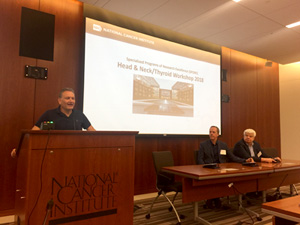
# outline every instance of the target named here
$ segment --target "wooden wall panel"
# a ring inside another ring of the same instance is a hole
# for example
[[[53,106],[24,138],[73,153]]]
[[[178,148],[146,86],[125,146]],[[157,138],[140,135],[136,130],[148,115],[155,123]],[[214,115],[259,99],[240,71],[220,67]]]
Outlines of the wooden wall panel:
[[[221,103],[221,110],[222,108],[221,118],[222,124],[221,135],[219,139],[227,143],[227,144],[230,148],[233,145],[231,135],[232,135],[232,131],[231,122],[232,124],[231,115],[231,101],[230,99],[228,103],[224,102]],[[222,48],[222,60],[221,62],[222,70],[227,70],[226,81],[221,81],[221,86],[222,90],[221,91],[221,95],[227,95],[231,98],[232,98],[231,93],[231,78],[230,73],[231,75],[230,58],[231,51],[227,48]]]
[[[1,161],[0,166],[0,179],[1,183],[0,188],[0,210],[10,209],[14,207],[15,185],[16,161],[10,157],[10,152],[17,143],[20,134],[19,132],[21,128],[31,126],[33,120],[34,98],[34,84],[33,80],[24,78],[24,72],[25,64],[31,64],[36,61],[33,59],[19,57],[19,44],[21,12],[21,7],[20,2],[8,0],[2,0],[0,3],[0,28],[1,32],[0,37],[1,54],[0,67],[0,113],[1,117],[0,124],[0,157]],[[38,1],[25,2],[24,6],[31,7],[37,5]]]
[[[276,147],[280,152],[280,124],[279,101],[279,65],[274,62],[272,67],[265,67],[266,60],[233,50],[223,48],[222,62],[226,62],[221,66],[228,67],[227,77],[230,87],[230,107],[226,109],[223,106],[222,110],[223,126],[226,131],[224,132],[230,132],[228,129],[231,129],[231,134],[229,136],[232,141],[224,139],[228,144],[229,147],[233,147],[236,142],[242,138],[242,132],[247,128],[254,128],[257,132],[256,140],[260,143],[262,147]],[[223,82],[222,87],[229,85]],[[224,116],[230,112],[230,116]],[[231,122],[226,121],[227,117]],[[230,65],[227,64],[229,58]],[[221,105],[224,106],[225,102]]]
[[[279,70],[279,66],[277,63],[273,63],[272,67],[266,67],[265,64],[266,60],[257,58],[257,88],[258,86],[257,111],[258,121],[257,130],[258,134],[257,135],[259,142],[263,147],[274,147],[278,149],[280,154],[281,147],[280,136],[280,115],[279,92],[279,76],[278,72]],[[278,101],[273,101],[276,99]]]
[[[246,128],[250,128],[257,129],[258,122],[257,119],[257,103],[256,105],[257,97],[257,85],[256,62],[256,57],[232,50],[231,51],[231,68],[230,72],[231,82],[231,115],[232,121],[231,125],[232,129],[232,137],[233,145],[240,139],[242,138],[243,132]]]

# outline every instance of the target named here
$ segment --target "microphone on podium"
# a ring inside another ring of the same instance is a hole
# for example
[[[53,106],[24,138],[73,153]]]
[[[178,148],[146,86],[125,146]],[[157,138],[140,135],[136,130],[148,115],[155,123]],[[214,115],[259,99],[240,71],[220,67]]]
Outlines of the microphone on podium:
[[[43,130],[53,130],[55,127],[55,125],[53,121],[43,121],[40,126],[40,129]]]
[[[47,204],[46,211],[47,209],[46,215],[44,219],[43,225],[45,225],[50,212],[51,212],[54,204],[53,199],[50,199]]]

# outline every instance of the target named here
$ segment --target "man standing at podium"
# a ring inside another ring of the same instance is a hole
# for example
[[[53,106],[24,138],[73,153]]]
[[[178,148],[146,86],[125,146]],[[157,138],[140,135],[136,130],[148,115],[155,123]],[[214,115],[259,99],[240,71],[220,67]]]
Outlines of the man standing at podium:
[[[58,97],[58,101],[59,105],[58,108],[52,109],[45,112],[39,119],[35,124],[31,130],[40,130],[41,125],[43,122],[52,121],[54,125],[54,130],[80,130],[85,129],[89,131],[95,131],[94,127],[92,126],[90,122],[84,114],[80,111],[74,109],[75,103],[75,94],[73,88],[63,88],[60,92]],[[16,149],[12,149],[11,155],[13,158],[17,155]]]
[[[58,97],[58,101],[59,105],[58,108],[52,109],[45,112],[34,125],[33,130],[40,130],[41,124],[46,121],[53,121],[55,130],[80,130],[85,129],[89,131],[95,131],[94,127],[92,126],[90,122],[84,114],[80,111],[74,109],[75,103],[75,94],[73,88],[63,88],[60,92]]]

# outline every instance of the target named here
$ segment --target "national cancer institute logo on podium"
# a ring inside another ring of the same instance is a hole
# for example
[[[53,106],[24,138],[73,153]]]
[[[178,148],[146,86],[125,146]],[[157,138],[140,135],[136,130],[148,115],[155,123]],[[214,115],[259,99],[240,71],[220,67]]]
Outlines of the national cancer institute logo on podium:
[[[101,213],[109,214],[113,214],[117,213],[117,199],[116,195],[118,182],[118,173],[114,172],[112,173],[92,174],[72,176],[67,176],[62,179],[52,177],[52,182],[51,195],[54,202],[54,206],[49,220],[65,217],[75,217],[84,214],[88,217],[89,213],[94,216],[98,217],[102,215]],[[96,212],[101,212],[98,216],[95,215]]]

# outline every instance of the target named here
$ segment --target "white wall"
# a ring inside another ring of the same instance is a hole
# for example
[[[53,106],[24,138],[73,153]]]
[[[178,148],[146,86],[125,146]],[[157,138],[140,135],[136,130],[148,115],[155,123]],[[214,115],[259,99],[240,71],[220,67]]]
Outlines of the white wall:
[[[280,98],[280,110],[281,132],[281,155],[283,159],[295,159],[300,160],[300,63],[297,64],[279,65],[279,76]]]

